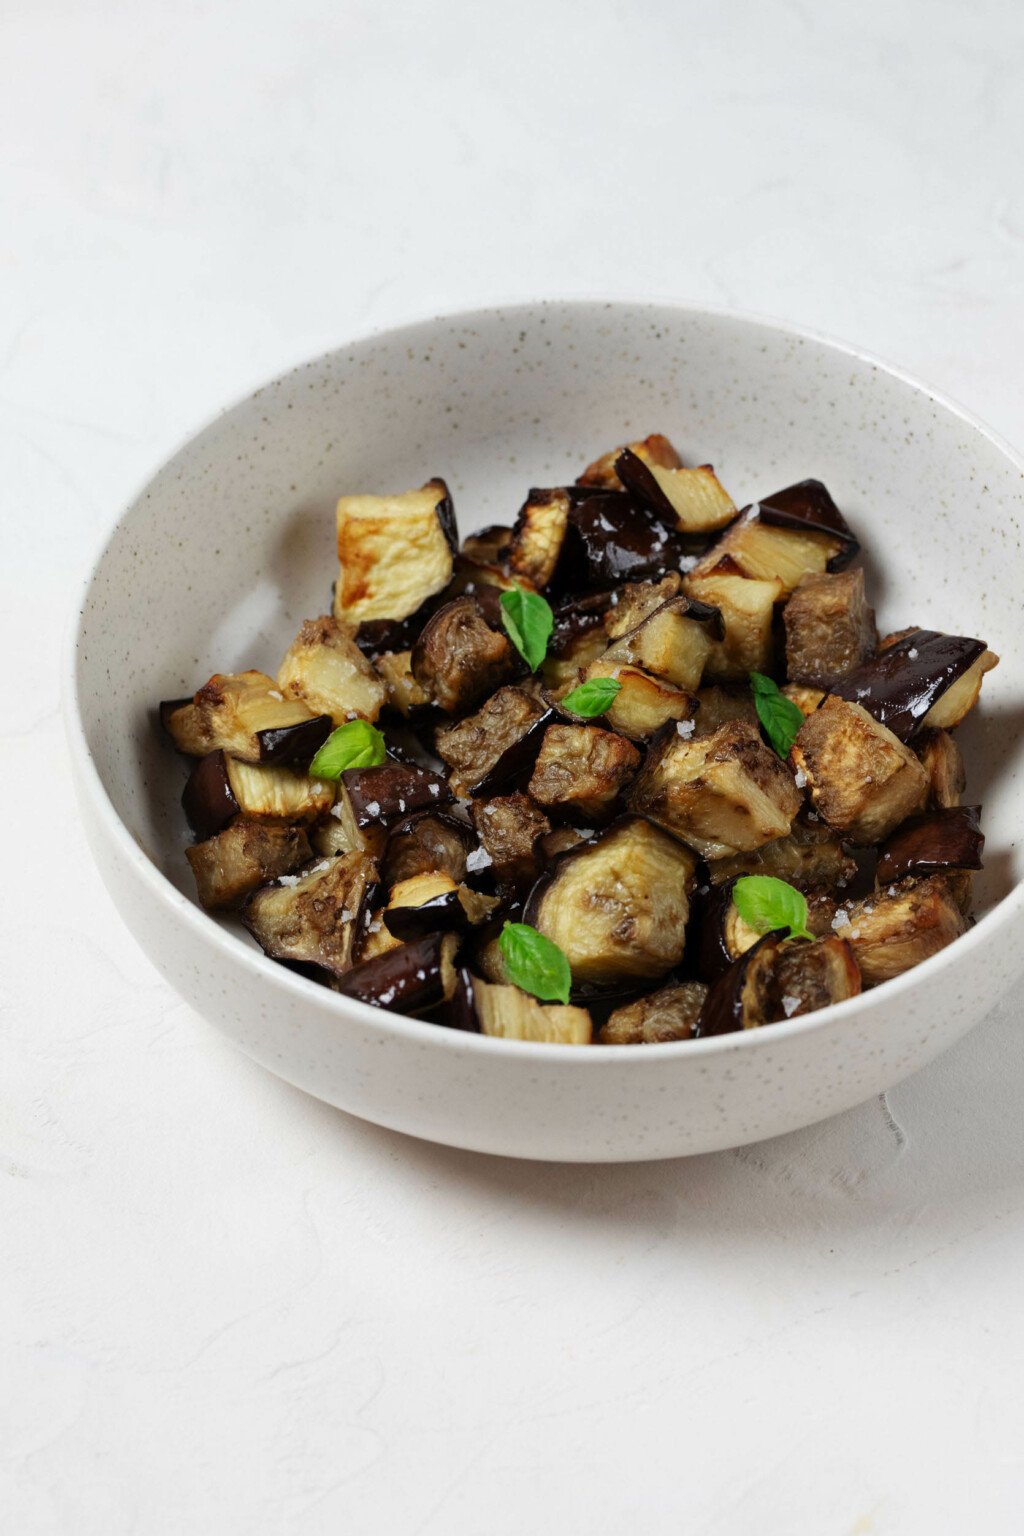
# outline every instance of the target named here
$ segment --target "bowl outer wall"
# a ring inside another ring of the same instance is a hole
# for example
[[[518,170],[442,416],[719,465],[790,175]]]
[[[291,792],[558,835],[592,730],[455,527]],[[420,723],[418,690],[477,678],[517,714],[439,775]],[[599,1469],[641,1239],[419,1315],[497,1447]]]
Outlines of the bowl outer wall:
[[[113,533],[90,580],[78,630],[68,717],[72,747],[85,760],[76,781],[92,849],[124,919],[157,965],[193,1006],[279,1075],[356,1114],[434,1140],[512,1155],[595,1161],[667,1156],[737,1144],[804,1125],[877,1093],[928,1060],[985,1014],[1024,966],[1009,935],[1023,905],[1018,887],[959,944],[906,978],[836,1010],[750,1035],[679,1046],[576,1050],[480,1040],[354,1005],[273,965],[181,895],[187,873],[176,803],[181,774],[153,737],[148,711],[156,697],[190,690],[212,665],[273,664],[333,573],[329,514],[335,490],[348,484],[392,489],[448,467],[465,529],[512,514],[528,479],[561,479],[589,453],[653,426],[669,430],[690,457],[714,457],[727,484],[743,499],[809,472],[822,474],[854,516],[872,506],[876,550],[881,499],[886,550],[912,555],[902,511],[916,485],[901,458],[934,475],[917,499],[929,498],[931,573],[916,559],[907,586],[927,585],[925,622],[982,631],[995,644],[987,590],[968,603],[957,579],[969,556],[973,503],[987,496],[1014,535],[994,561],[1019,567],[1020,465],[977,425],[908,381],[840,347],[767,322],[666,306],[571,304],[526,306],[429,322],[354,344],[282,377],[221,417],[182,449],[136,499]],[[999,792],[1016,800],[1017,741],[989,744],[1004,770]],[[1018,667],[1004,698],[1009,716],[1017,706]],[[331,440],[347,433],[342,455],[331,461]],[[1019,879],[1014,848],[1003,883]]]

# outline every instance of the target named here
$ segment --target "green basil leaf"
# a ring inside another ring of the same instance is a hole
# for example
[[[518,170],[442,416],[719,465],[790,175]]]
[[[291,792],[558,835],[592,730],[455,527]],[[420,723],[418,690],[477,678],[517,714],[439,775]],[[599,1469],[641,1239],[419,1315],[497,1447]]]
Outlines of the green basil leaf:
[[[541,595],[527,591],[517,584],[512,589],[501,594],[500,601],[504,628],[531,671],[536,671],[544,661],[554,622],[552,608]]]
[[[610,677],[597,677],[584,682],[575,688],[561,700],[562,706],[582,718],[593,718],[603,715],[612,705],[622,686],[617,679]]]
[[[754,875],[739,878],[733,888],[732,899],[742,919],[759,933],[789,928],[789,937],[809,939],[813,937],[807,930],[808,907],[804,895],[788,883],[775,877]]]
[[[337,780],[341,773],[349,769],[375,766],[385,762],[386,747],[383,735],[369,722],[363,719],[355,719],[334,730],[317,752],[310,765],[309,772],[311,776],[324,779]]]
[[[773,680],[757,672],[751,672],[750,679],[756,710],[760,721],[774,749],[781,758],[787,758],[796,736],[805,719],[799,707],[780,690]]]
[[[510,981],[541,1000],[568,1003],[571,981],[569,962],[560,947],[527,924],[506,922],[499,938],[499,947]]]

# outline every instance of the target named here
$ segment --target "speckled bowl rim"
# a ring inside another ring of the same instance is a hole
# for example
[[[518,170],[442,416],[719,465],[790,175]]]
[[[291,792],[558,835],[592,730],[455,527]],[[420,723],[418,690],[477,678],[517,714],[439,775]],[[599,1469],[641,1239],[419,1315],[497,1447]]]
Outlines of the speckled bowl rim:
[[[894,1004],[920,980],[955,966],[958,959],[1024,915],[1024,880],[1020,881],[964,935],[913,970],[857,997],[763,1029],[741,1031],[697,1040],[635,1045],[579,1046],[507,1040],[441,1026],[344,997],[280,965],[224,927],[178,890],[142,850],[120,817],[106,789],[88,745],[78,692],[77,663],[81,635],[91,584],[124,518],[141,498],[161,469],[228,414],[290,376],[322,365],[342,351],[375,342],[399,332],[479,324],[500,313],[569,306],[577,309],[670,308],[682,315],[738,322],[823,346],[884,373],[953,415],[997,449],[1024,476],[1024,455],[960,403],[915,376],[861,348],[821,332],[777,318],[729,307],[692,303],[652,294],[636,297],[584,293],[535,299],[519,297],[444,314],[419,315],[371,330],[295,364],[239,396],[186,435],[155,470],[150,471],[99,539],[97,549],[82,580],[66,627],[62,673],[62,699],[65,728],[81,792],[87,794],[107,834],[157,898],[166,903],[169,919],[181,919],[201,941],[218,947],[228,962],[248,967],[273,987],[336,1012],[339,1022],[351,1020],[418,1044],[430,1039],[441,1050],[502,1053],[521,1061],[531,1057],[547,1063],[572,1061],[585,1069],[600,1069],[627,1058],[684,1053],[703,1056],[746,1050],[801,1035],[871,1010],[880,1003]]]

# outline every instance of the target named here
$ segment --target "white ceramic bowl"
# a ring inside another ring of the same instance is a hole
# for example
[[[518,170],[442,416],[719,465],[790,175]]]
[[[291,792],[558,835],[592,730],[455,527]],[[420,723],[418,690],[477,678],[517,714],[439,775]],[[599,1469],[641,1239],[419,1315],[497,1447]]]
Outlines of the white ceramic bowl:
[[[762,320],[661,304],[564,302],[495,309],[416,324],[343,347],[270,383],[205,427],[161,469],[121,516],[87,583],[71,661],[67,718],[83,819],[100,871],[128,927],[165,976],[195,1008],[273,1072],[349,1112],[422,1137],[491,1153],[572,1161],[635,1160],[701,1152],[760,1139],[806,1125],[878,1093],[924,1064],[978,1021],[1024,969],[1020,782],[1024,688],[1018,611],[1024,583],[1022,460],[977,423],[921,386],[845,347]],[[334,572],[333,505],[340,492],[399,490],[442,474],[452,487],[461,530],[512,518],[528,486],[562,483],[604,448],[655,430],[667,432],[689,461],[712,461],[738,503],[811,475],[825,480],[861,538],[882,626],[922,625],[982,636],[1004,659],[985,684],[981,709],[963,729],[971,799],[984,802],[988,868],[978,881],[979,923],[955,945],[895,982],[827,1011],[757,1031],[692,1043],[593,1049],[520,1044],[467,1035],[349,1002],[267,960],[242,933],[206,916],[193,902],[179,799],[183,768],[153,727],[156,700],[190,692],[213,671],[253,665],[272,671],[302,619],[325,609]]]

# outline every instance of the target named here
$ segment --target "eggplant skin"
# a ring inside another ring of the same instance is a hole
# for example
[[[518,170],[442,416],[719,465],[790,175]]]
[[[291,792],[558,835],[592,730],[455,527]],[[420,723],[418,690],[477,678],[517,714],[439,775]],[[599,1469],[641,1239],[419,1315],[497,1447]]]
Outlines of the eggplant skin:
[[[929,875],[952,869],[977,870],[981,868],[985,839],[979,827],[981,806],[957,806],[910,819],[901,825],[881,849],[876,874],[877,884],[881,887],[913,875]]]
[[[954,874],[907,879],[838,911],[836,932],[850,944],[861,970],[865,986],[875,986],[905,972],[941,950],[967,930],[968,922],[958,898]]]
[[[657,1044],[691,1039],[709,990],[703,982],[693,980],[667,986],[613,1011],[598,1032],[597,1043],[604,1045]]]
[[[577,478],[576,485],[580,487],[620,491],[625,489],[617,468],[619,459],[624,452],[628,451],[646,465],[654,465],[667,469],[679,469],[683,467],[683,461],[668,438],[656,432],[642,440],[634,441],[605,452],[590,464]]]
[[[986,652],[985,642],[971,637],[950,635],[916,628],[879,650],[875,656],[836,682],[831,691],[833,695],[857,703],[902,741],[910,741],[926,724],[939,723],[928,721],[927,717],[942,697]]]
[[[751,948],[734,961],[712,986],[704,1002],[694,1033],[698,1039],[761,1026],[767,1022],[771,1007],[772,976],[778,952],[785,938],[786,930],[768,932]]]
[[[413,764],[389,761],[378,766],[345,770],[340,781],[349,801],[356,826],[361,829],[382,825],[386,826],[416,812],[440,808],[452,802],[453,796],[449,786],[441,776]]]
[[[860,994],[861,974],[851,945],[845,938],[834,935],[809,941],[787,939],[785,929],[766,934],[740,956],[712,986],[697,1025],[698,1038],[760,1027],[813,1012]]]
[[[604,833],[559,857],[528,896],[523,920],[560,946],[570,963],[574,985],[614,986],[628,979],[657,981],[682,960],[697,859],[690,850],[640,816],[626,816],[611,825]]]
[[[390,828],[382,865],[382,875],[389,886],[420,874],[438,870],[448,874],[457,884],[466,877],[468,856],[477,846],[477,841],[469,827],[444,812],[423,811],[405,818]]]
[[[221,831],[241,810],[231,788],[225,752],[219,749],[201,758],[195,765],[186,783],[182,796],[182,804],[188,824],[200,841],[206,841]]]
[[[614,586],[622,582],[662,577],[668,571],[677,570],[686,551],[682,537],[668,529],[634,498],[623,492],[576,489],[570,493],[571,506],[560,574],[573,590]]]
[[[842,570],[851,563],[859,551],[860,544],[824,484],[817,479],[808,479],[785,488],[759,501],[760,519],[767,524],[799,531],[815,531],[835,536],[840,542],[840,548],[829,560],[827,568],[830,572]]]
[[[459,940],[455,934],[435,933],[410,943],[403,944],[354,967],[342,975],[332,979],[332,989],[359,1002],[394,1012],[415,1016],[429,1012],[452,1000],[457,987],[457,974],[454,963]]]
[[[498,689],[476,713],[457,723],[442,727],[435,737],[437,755],[449,766],[451,787],[459,796],[470,797],[498,794],[529,778],[539,753],[546,729],[556,718],[555,714],[530,692],[514,685]]]
[[[367,855],[356,852],[322,860],[253,893],[242,908],[242,921],[262,948],[271,958],[314,969],[316,974],[334,978],[351,968],[356,941],[360,933],[363,908],[376,878],[376,866]]]

